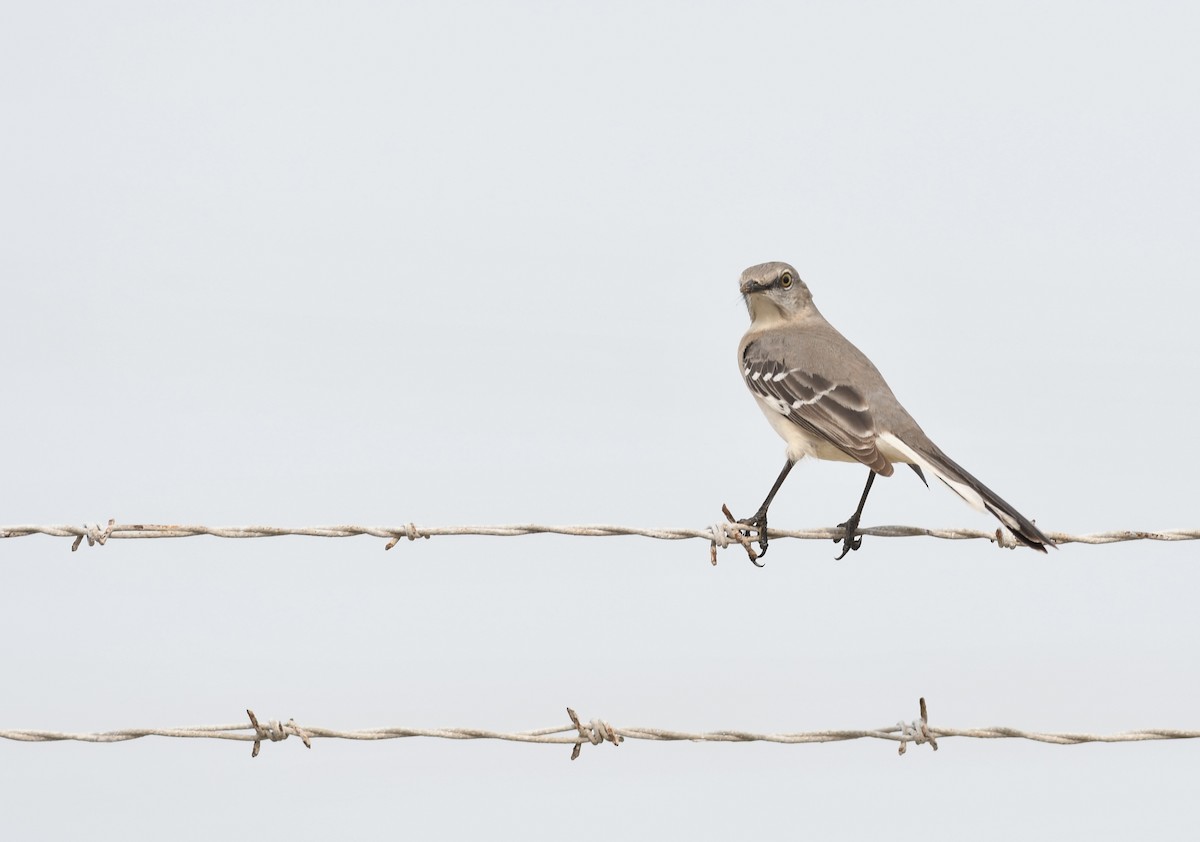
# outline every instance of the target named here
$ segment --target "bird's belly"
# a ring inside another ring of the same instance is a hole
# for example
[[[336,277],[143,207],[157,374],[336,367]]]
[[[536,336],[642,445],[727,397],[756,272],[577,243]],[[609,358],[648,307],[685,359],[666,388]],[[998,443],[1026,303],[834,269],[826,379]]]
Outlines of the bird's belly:
[[[772,427],[787,444],[787,459],[794,461],[798,461],[806,456],[824,460],[856,462],[854,458],[828,442],[824,439],[814,436],[756,396],[756,402]]]

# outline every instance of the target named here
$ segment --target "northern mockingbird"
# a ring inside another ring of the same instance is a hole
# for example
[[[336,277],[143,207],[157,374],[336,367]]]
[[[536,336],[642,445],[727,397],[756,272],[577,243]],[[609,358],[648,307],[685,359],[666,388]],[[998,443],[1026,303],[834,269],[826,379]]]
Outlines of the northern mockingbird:
[[[856,511],[837,527],[845,529],[841,558],[861,545],[862,537],[855,537],[862,511],[876,474],[892,476],[895,462],[907,463],[928,486],[923,470],[934,475],[977,510],[991,512],[1023,544],[1041,552],[1054,544],[1039,528],[947,456],[934,444],[898,401],[884,379],[868,358],[827,322],[814,305],[810,292],[793,267],[780,261],[751,266],[742,273],[739,286],[752,321],[738,348],[739,367],[746,383],[773,428],[787,442],[787,462],[756,515],[738,522],[755,529],[762,556],[767,550],[767,509],[796,461],[804,457],[862,463],[871,470]]]

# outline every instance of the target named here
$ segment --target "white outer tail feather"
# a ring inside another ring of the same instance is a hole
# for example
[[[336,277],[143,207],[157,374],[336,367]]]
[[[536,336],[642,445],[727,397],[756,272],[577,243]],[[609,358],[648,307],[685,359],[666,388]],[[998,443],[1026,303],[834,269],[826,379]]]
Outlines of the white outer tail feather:
[[[1019,530],[1020,526],[1008,514],[989,505],[980,493],[972,487],[950,476],[929,460],[895,435],[890,433],[881,434],[878,440],[884,455],[892,461],[910,462],[919,466],[923,471],[927,471],[939,479],[973,508],[981,512],[988,511],[1012,530]]]

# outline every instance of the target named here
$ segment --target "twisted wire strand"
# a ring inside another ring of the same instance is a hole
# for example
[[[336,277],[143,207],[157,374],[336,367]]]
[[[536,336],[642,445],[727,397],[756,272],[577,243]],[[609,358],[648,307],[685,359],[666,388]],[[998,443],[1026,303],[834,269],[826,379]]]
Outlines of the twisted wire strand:
[[[364,535],[389,540],[385,549],[391,549],[399,540],[451,536],[477,536],[510,537],[539,534],[591,537],[634,536],[660,540],[701,539],[722,547],[742,540],[737,523],[720,523],[701,528],[649,528],[602,524],[566,525],[525,524],[441,526],[417,526],[411,523],[401,526],[340,525],[304,527],[249,526],[216,526],[165,524],[118,524],[111,520],[105,525],[94,524],[18,525],[0,526],[0,539],[23,537],[37,534],[74,539],[73,551],[86,539],[89,545],[102,544],[111,539],[185,538],[204,535],[236,539],[292,536],[344,538]],[[1080,543],[1093,545],[1142,540],[1171,542],[1200,539],[1200,529],[1174,530],[1117,530],[1084,534],[1046,532],[1056,544]],[[984,539],[1011,548],[1015,542],[1002,531],[959,528],[938,529],[897,525],[861,527],[857,534],[878,537],[928,537],[952,540]],[[792,530],[770,528],[770,539],[841,540],[845,531],[835,528],[816,528]]]
[[[736,730],[697,732],[656,728],[611,726],[602,720],[517,732],[505,732],[475,728],[421,728],[399,727],[346,730],[309,726],[300,727],[292,720],[286,723],[272,721],[265,726],[248,723],[167,728],[133,728],[91,733],[14,729],[0,730],[0,739],[39,743],[66,741],[94,743],[116,743],[153,736],[169,738],[230,740],[247,742],[278,741],[294,735],[310,740],[325,739],[376,741],[419,737],[455,740],[496,740],[527,743],[573,745],[607,742],[618,744],[626,739],[665,742],[696,742],[804,744],[872,739],[896,742],[933,742],[942,738],[1018,739],[1056,745],[1200,739],[1200,731],[1156,728],[1109,734],[1040,732],[1006,727],[992,727],[965,729],[930,726],[922,720],[866,730],[830,730],[788,733],[764,733]]]

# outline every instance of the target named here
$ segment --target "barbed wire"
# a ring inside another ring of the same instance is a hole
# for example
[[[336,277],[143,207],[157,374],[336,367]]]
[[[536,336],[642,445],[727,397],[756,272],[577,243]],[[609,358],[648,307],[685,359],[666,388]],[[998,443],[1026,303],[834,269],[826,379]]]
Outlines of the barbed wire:
[[[402,539],[414,540],[450,536],[478,536],[509,537],[542,534],[589,537],[634,536],[662,540],[700,539],[711,543],[711,563],[716,564],[717,549],[737,543],[754,556],[750,543],[758,537],[755,529],[735,522],[725,508],[726,520],[703,528],[648,528],[601,524],[569,525],[519,524],[499,525],[419,526],[413,523],[397,526],[340,525],[303,527],[247,526],[216,526],[136,523],[118,524],[112,518],[104,526],[98,523],[0,526],[0,539],[24,537],[37,534],[74,539],[70,548],[75,552],[85,539],[89,546],[105,544],[109,540],[194,537],[203,535],[238,539],[295,536],[333,538],[364,536],[388,539],[384,549],[390,550]],[[858,528],[857,535],[880,537],[928,537],[952,540],[984,539],[1009,550],[1019,545],[1004,529],[984,530],[960,528],[939,529],[894,525]],[[1166,542],[1200,540],[1200,529],[1174,530],[1118,530],[1084,534],[1045,532],[1057,544],[1104,544],[1143,540]],[[815,528],[796,530],[769,528],[770,539],[841,540],[845,531],[838,528]]]
[[[295,735],[310,750],[315,739],[375,741],[418,737],[457,740],[495,740],[528,743],[573,745],[571,760],[577,759],[584,744],[599,745],[606,742],[619,746],[625,739],[667,742],[763,742],[783,744],[807,744],[872,739],[899,743],[899,754],[904,755],[909,742],[938,749],[937,740],[947,738],[1018,739],[1056,745],[1200,739],[1200,731],[1150,729],[1107,734],[1037,732],[1005,727],[963,729],[931,726],[924,697],[919,701],[920,717],[910,722],[899,721],[893,726],[861,730],[831,730],[789,733],[761,733],[732,730],[697,732],[637,727],[615,727],[600,718],[584,723],[571,707],[566,709],[571,723],[532,731],[504,732],[474,728],[418,728],[394,727],[357,730],[340,730],[298,725],[293,718],[285,722],[271,720],[263,724],[251,710],[246,711],[249,723],[171,728],[135,728],[93,733],[75,733],[35,730],[0,730],[0,739],[39,743],[69,741],[96,743],[116,743],[153,736],[171,738],[233,740],[253,743],[252,757],[258,756],[262,742],[278,742]]]

